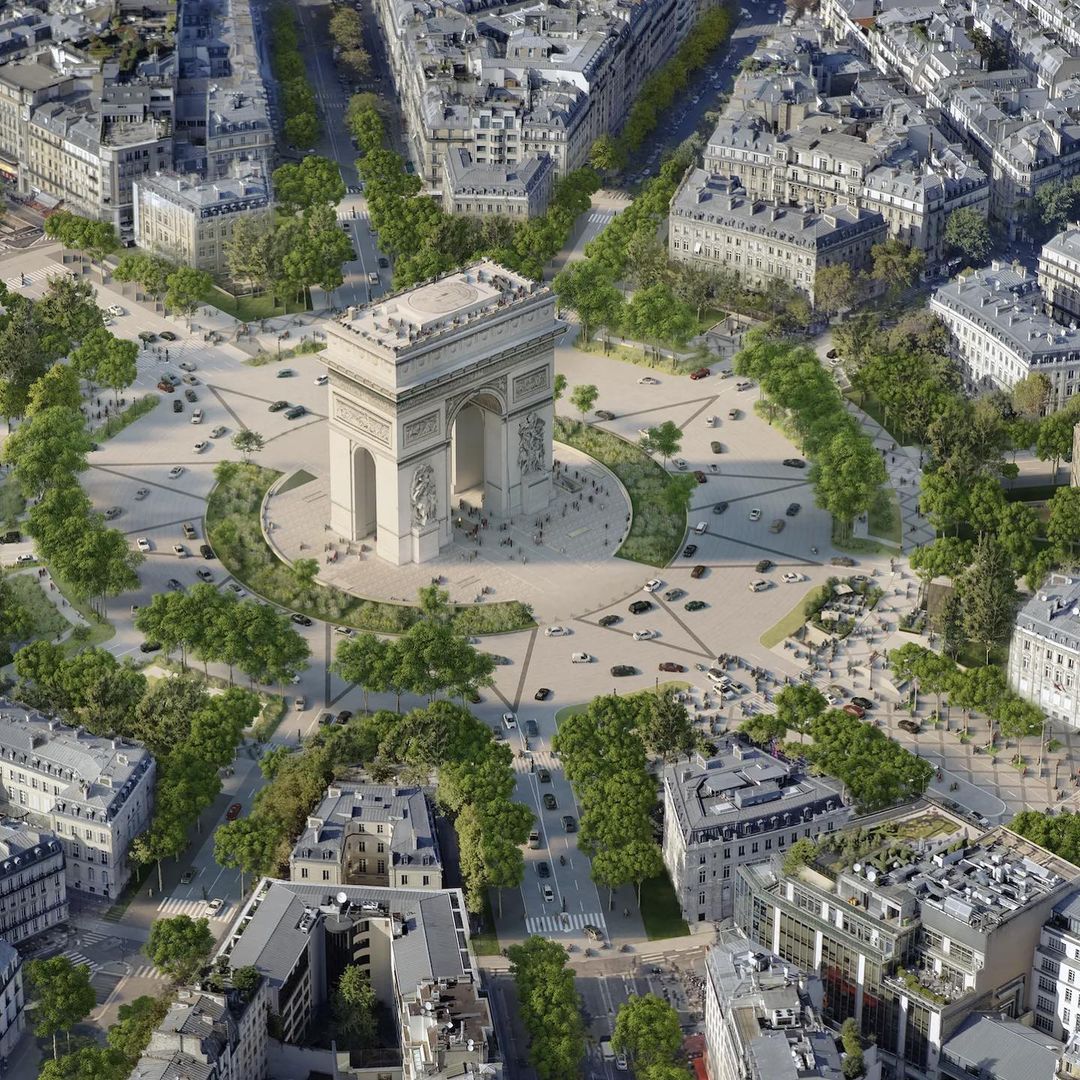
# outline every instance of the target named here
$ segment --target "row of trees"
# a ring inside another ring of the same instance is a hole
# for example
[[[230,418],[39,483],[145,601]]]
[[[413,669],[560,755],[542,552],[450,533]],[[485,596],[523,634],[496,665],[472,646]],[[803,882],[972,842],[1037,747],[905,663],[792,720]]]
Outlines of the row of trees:
[[[633,1063],[634,1075],[642,1080],[690,1080],[692,1074],[682,1061],[683,1034],[678,1012],[668,1001],[652,994],[630,996],[618,1009],[611,1041],[614,1050],[625,1055]]]
[[[579,847],[590,856],[593,880],[612,891],[625,884],[634,883],[640,892],[642,882],[663,872],[661,852],[653,837],[650,816],[656,801],[655,785],[646,768],[649,752],[669,760],[690,752],[694,744],[693,732],[685,708],[669,692],[661,694],[611,695],[596,697],[584,710],[562,721],[552,747],[560,756],[568,779],[574,786],[581,812]]]
[[[317,113],[315,94],[308,81],[299,43],[298,15],[292,9],[281,3],[270,14],[270,50],[272,71],[279,87],[285,138],[295,147],[303,149],[311,146],[318,139],[322,128]]]
[[[113,278],[118,281],[136,283],[159,304],[163,302],[166,309],[189,319],[204,302],[213,282],[211,275],[206,271],[187,266],[179,266],[160,256],[136,252],[127,252],[121,255],[113,272]]]
[[[1075,864],[1080,858],[1080,813],[1061,808],[1054,816],[1042,811],[1029,810],[1018,813],[1009,824],[1009,829]]]
[[[329,21],[329,32],[340,52],[338,56],[338,62],[346,67],[354,78],[359,78],[370,73],[371,64],[369,55],[363,46],[362,22],[359,11],[351,7],[342,5],[335,8]]]
[[[45,235],[60,242],[63,247],[84,251],[94,263],[101,264],[105,258],[119,249],[120,245],[114,226],[110,223],[82,217],[65,210],[58,210],[49,215],[44,222]]]
[[[562,944],[532,935],[519,945],[513,945],[506,949],[515,981],[521,1018],[529,1037],[529,1061],[539,1080],[559,1080],[580,1074],[586,1051],[586,1033],[581,1011],[581,999],[574,982],[574,972],[567,967],[568,954]]]

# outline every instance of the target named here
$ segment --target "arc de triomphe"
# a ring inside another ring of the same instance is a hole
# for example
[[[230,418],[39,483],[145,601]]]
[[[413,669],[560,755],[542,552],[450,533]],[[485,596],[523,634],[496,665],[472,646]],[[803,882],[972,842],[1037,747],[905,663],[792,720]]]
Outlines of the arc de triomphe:
[[[563,328],[554,315],[555,300],[550,290],[487,260],[361,309],[350,309],[341,320],[328,324],[325,358],[329,372],[331,529],[355,541],[375,535],[377,555],[396,565],[429,560],[452,541],[452,516],[462,498],[495,517],[540,511],[551,499],[554,341]]]

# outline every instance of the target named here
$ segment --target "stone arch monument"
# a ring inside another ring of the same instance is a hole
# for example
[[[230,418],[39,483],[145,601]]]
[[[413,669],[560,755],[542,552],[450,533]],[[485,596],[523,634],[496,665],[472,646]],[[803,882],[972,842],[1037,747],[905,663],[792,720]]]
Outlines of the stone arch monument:
[[[487,260],[359,309],[351,308],[341,320],[328,324],[325,358],[329,372],[331,528],[339,535],[356,541],[374,536],[377,555],[396,565],[429,560],[452,541],[453,516],[463,499],[494,517],[538,512],[551,501],[554,341],[563,328],[555,317],[552,291]]]

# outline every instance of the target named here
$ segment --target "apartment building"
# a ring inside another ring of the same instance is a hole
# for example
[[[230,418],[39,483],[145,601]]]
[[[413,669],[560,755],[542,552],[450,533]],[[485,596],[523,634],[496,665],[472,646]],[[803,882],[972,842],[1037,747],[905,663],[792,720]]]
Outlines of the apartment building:
[[[1017,613],[1011,638],[1007,668],[1008,682],[1017,694],[1043,710],[1047,717],[1080,728],[1080,588],[1080,578],[1053,573]]]
[[[881,214],[848,206],[831,206],[818,213],[811,209],[799,209],[751,197],[737,180],[697,169],[689,170],[670,201],[668,246],[670,258],[706,269],[733,271],[752,287],[759,287],[771,280],[780,280],[805,293],[813,301],[815,273],[825,267],[845,262],[855,270],[869,263],[872,245],[885,241],[887,230]]]
[[[1080,318],[1080,228],[1070,228],[1058,234],[1045,243],[1041,249],[1038,267],[1038,279],[1044,300],[1046,313],[1057,322],[1064,324],[1075,324]]]
[[[129,880],[131,869],[128,857],[130,842],[148,828],[152,811],[155,762],[141,745],[121,739],[101,738],[0,699],[0,787],[6,816],[23,818],[55,834],[64,852],[67,886],[106,899],[118,896]]]
[[[68,908],[64,852],[59,840],[53,835],[30,828],[25,822],[4,821],[0,823],[0,938],[15,945],[68,920]]]
[[[302,882],[440,890],[443,886],[443,870],[433,810],[426,793],[421,788],[358,782],[337,782],[328,788],[325,797],[311,815],[290,856],[290,880]]]
[[[25,1026],[25,997],[23,984],[21,955],[6,941],[0,938],[0,1059],[6,1061],[10,1060],[22,1036]]]
[[[819,971],[825,986],[824,1020],[836,1026],[850,1016],[893,1068],[933,1080],[941,1076],[942,1047],[973,1012],[980,1011],[1020,1018],[1031,1006],[1031,959],[1053,907],[1074,891],[1079,869],[1001,827],[973,841],[968,823],[939,809],[918,808],[828,838],[803,868],[785,872],[778,860],[739,867],[735,887],[735,922],[745,933],[800,969]]]
[[[689,922],[716,921],[732,915],[734,882],[737,868],[745,863],[759,861],[784,852],[798,839],[809,838],[844,827],[852,812],[842,798],[841,785],[827,777],[815,777],[792,764],[736,739],[725,740],[710,759],[698,755],[665,768],[663,776],[664,825],[663,856],[685,919]]]
[[[553,188],[554,174],[551,158],[543,153],[516,165],[475,163],[469,151],[461,147],[455,147],[448,152],[444,161],[443,206],[448,213],[473,216],[502,216],[515,220],[540,216],[546,212]]]
[[[179,176],[168,172],[136,180],[134,187],[133,225],[135,242],[140,248],[163,256],[177,263],[216,273],[226,274],[228,244],[238,221],[255,214],[264,214],[272,203],[268,180],[259,175],[223,180],[202,180],[196,175]]]
[[[1007,391],[1020,380],[1035,371],[1045,376],[1050,384],[1049,412],[1061,408],[1069,402],[1080,384],[1080,332],[1055,322],[1045,311],[1046,303],[1035,276],[1020,264],[1010,265],[995,261],[988,267],[962,274],[934,292],[929,306],[951,332],[951,351],[969,390],[995,388]]]
[[[283,1042],[302,1043],[317,1012],[324,1004],[347,966],[358,965],[366,970],[379,1003],[393,1012],[397,1020],[404,1080],[449,1080],[472,1074],[502,1077],[487,994],[468,943],[469,919],[461,890],[394,889],[343,885],[327,886],[263,879],[226,937],[219,955],[236,968],[252,965],[267,981],[270,1009],[280,1019]]]
[[[163,1021],[151,1035],[148,1045],[131,1075],[140,1080],[265,1080],[268,1074],[269,1014],[267,981],[260,978],[255,985],[242,990],[232,987],[219,991],[186,987],[179,989]]]
[[[1035,1028],[1055,1039],[1068,1041],[1080,1027],[1080,959],[1080,891],[1067,897],[1057,904],[1042,928],[1038,945],[1033,956],[1031,980]]]

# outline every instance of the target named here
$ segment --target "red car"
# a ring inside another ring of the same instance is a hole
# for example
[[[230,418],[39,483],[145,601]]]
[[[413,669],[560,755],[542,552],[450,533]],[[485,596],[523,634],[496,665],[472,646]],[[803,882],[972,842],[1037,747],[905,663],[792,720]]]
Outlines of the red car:
[[[861,707],[852,703],[848,703],[842,707],[842,711],[856,718],[861,719],[865,716],[865,710]]]
[[[690,379],[696,381],[707,377],[711,374],[711,370],[705,366],[696,370],[690,374]]]
[[[242,803],[234,803],[229,806],[225,816],[227,821],[234,821],[239,817],[242,811]]]
[[[707,476],[703,471],[697,470],[694,473],[695,478],[699,484],[703,484],[707,482]]]
[[[686,667],[678,663],[668,661],[659,664],[659,671],[664,672],[681,673],[686,671]]]

